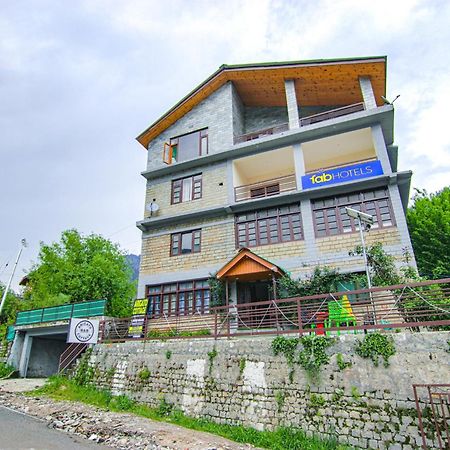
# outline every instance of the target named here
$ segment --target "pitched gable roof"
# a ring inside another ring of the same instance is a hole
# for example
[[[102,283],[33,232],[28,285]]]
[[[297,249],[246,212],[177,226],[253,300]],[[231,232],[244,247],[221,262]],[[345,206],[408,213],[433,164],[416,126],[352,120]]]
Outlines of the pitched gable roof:
[[[246,106],[276,106],[285,105],[284,80],[291,79],[298,81],[296,91],[299,104],[304,106],[339,105],[343,106],[361,101],[361,94],[358,82],[358,76],[367,76],[371,78],[375,96],[381,106],[381,95],[386,95],[386,56],[381,56],[370,57],[337,59],[262,63],[238,65],[223,65],[209,77],[158,119],[136,138],[146,149],[152,140],[227,82],[232,81]]]

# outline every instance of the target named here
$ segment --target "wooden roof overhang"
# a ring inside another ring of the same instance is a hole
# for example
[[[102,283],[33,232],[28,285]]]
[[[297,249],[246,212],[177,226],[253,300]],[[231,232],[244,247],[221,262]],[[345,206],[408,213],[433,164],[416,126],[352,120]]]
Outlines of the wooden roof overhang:
[[[286,101],[284,81],[288,79],[294,79],[298,104],[302,106],[345,106],[363,101],[359,83],[359,77],[366,76],[370,78],[378,106],[383,104],[381,97],[386,95],[386,56],[358,58],[285,62],[239,65],[223,65],[214,73],[155,122],[136,138],[144,147],[148,147],[148,143],[173,124],[223,85],[229,81],[233,82],[245,106],[286,106]]]
[[[219,279],[237,279],[245,281],[253,281],[267,279],[274,277],[280,277],[285,274],[284,270],[272,263],[250,251],[248,248],[241,248],[237,254],[226,264],[218,271],[216,277]]]

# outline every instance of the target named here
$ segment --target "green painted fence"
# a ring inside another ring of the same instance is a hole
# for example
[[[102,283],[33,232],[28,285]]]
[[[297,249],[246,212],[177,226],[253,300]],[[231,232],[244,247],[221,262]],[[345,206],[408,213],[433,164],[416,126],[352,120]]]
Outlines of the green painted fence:
[[[17,315],[16,326],[63,320],[67,320],[71,318],[90,317],[100,316],[104,315],[106,304],[106,300],[94,300],[96,301],[91,301],[44,308],[19,312]]]

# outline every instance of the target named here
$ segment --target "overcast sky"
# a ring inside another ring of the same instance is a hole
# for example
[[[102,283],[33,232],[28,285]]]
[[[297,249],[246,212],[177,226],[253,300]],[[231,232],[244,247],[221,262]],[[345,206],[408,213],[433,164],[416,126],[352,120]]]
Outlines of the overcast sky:
[[[413,186],[435,191],[450,184],[450,2],[434,0],[314,0],[198,1],[102,0],[72,1],[50,0],[0,0],[0,281],[7,282],[22,237],[26,237],[29,243],[15,277],[13,287],[36,259],[40,241],[49,242],[57,240],[64,229],[73,227],[85,233],[95,232],[110,238],[132,253],[140,254],[140,233],[133,224],[143,216],[145,181],[138,173],[145,169],[146,151],[135,140],[136,136],[181,98],[223,64],[378,55],[388,55],[388,99],[402,94],[396,103],[395,141],[399,148],[399,167],[414,170]]]

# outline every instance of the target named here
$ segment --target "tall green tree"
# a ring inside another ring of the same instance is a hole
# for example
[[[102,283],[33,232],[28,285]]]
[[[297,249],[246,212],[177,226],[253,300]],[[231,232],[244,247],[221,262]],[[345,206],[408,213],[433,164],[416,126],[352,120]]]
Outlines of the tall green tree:
[[[443,189],[433,194],[429,194],[424,190],[420,190],[416,189],[416,193],[413,198],[413,202],[407,213],[407,221],[420,275],[430,278],[438,278],[450,276],[450,186]]]
[[[107,314],[115,316],[125,316],[131,314],[131,307],[135,292],[135,284],[131,280],[131,271],[124,254],[117,245],[99,235],[93,234],[83,236],[75,229],[63,231],[60,241],[48,245],[42,242],[37,262],[28,276],[29,280],[24,296],[33,308],[65,303],[71,303],[90,300],[107,299]]]

